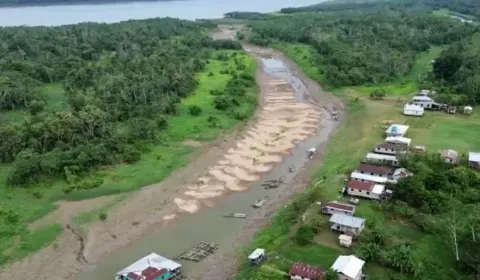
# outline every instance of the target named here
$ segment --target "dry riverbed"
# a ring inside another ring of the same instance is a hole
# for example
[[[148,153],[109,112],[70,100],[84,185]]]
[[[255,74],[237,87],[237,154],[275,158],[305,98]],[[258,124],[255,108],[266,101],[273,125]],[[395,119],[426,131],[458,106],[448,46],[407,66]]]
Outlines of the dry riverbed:
[[[105,221],[94,222],[83,228],[72,226],[63,233],[55,244],[5,268],[0,274],[0,279],[37,279],[62,280],[75,279],[79,272],[92,268],[103,259],[137,240],[141,239],[155,231],[167,230],[170,224],[182,219],[184,215],[194,215],[203,209],[212,209],[224,197],[232,193],[249,191],[252,186],[293,153],[299,144],[312,137],[320,137],[324,140],[318,141],[320,151],[324,148],[330,135],[341,122],[332,120],[330,114],[333,107],[340,111],[342,118],[343,106],[339,100],[322,91],[319,85],[309,79],[293,62],[277,51],[246,45],[247,50],[260,61],[259,65],[264,65],[258,70],[257,79],[260,90],[261,105],[255,117],[244,127],[210,144],[201,147],[187,167],[174,173],[162,182],[144,188],[130,196],[112,209]],[[230,248],[224,248],[205,261],[205,266],[198,270],[199,279],[226,280],[236,270],[235,253],[234,247],[248,241],[256,231],[267,223],[278,208],[283,206],[294,193],[303,189],[308,183],[309,166],[301,170],[276,192],[272,192],[269,203],[263,208],[249,216],[238,236],[233,236]],[[282,62],[290,74],[282,76],[267,71],[264,58],[275,59]],[[231,37],[234,32],[230,28],[219,29],[218,37]],[[294,87],[303,86],[301,101]],[[80,202],[75,202],[75,208],[82,208]],[[93,280],[103,280],[106,278],[92,277]],[[61,207],[69,207],[65,201]],[[65,223],[71,220],[63,216]],[[292,79],[292,72],[297,80]],[[296,160],[303,163],[304,159]]]

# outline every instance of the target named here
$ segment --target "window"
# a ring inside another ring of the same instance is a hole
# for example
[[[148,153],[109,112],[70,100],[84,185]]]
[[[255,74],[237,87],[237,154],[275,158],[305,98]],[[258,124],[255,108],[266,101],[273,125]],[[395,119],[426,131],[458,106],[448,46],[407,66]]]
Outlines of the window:
[[[362,190],[359,190],[359,192],[362,192]]]
[[[352,189],[351,187],[350,191],[354,191],[353,187]]]
[[[370,192],[365,193],[368,195],[370,195]]]

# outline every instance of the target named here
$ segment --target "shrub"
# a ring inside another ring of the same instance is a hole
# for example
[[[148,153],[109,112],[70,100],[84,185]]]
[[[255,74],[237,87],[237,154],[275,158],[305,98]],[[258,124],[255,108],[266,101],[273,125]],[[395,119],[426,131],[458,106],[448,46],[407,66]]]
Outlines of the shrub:
[[[107,218],[107,213],[102,212],[102,213],[99,214],[99,220],[101,221],[105,221]]]
[[[202,109],[198,106],[197,105],[193,105],[189,107],[189,111],[190,115],[195,116],[197,116],[201,114],[202,113]]]
[[[295,241],[300,245],[304,245],[308,244],[312,242],[315,235],[314,230],[309,226],[303,225],[298,228],[298,229],[295,236]]]

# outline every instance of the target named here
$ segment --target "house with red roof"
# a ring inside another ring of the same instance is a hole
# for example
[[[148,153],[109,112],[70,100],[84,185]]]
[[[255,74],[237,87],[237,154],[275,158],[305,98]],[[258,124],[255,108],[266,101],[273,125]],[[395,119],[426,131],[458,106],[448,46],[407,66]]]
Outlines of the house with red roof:
[[[289,272],[290,279],[293,280],[322,280],[325,274],[324,270],[318,267],[311,266],[303,263],[298,262],[293,264]]]
[[[151,254],[139,260],[127,267],[120,271],[116,275],[115,280],[168,280],[173,279],[181,273],[181,265],[175,262],[157,254],[151,252]]]
[[[371,181],[363,181],[365,182],[351,179],[347,186],[347,195],[377,200],[381,200],[386,190],[385,185],[376,183]]]
[[[389,167],[376,165],[364,164],[360,164],[356,171],[359,173],[369,175],[383,177],[387,177],[392,171],[393,170]]]

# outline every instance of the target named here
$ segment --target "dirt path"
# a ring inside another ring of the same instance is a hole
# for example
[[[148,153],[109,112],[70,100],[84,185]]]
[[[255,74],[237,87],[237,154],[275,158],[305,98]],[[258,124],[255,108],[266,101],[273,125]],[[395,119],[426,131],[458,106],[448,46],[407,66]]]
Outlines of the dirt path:
[[[143,188],[130,197],[108,214],[108,219],[102,222],[97,221],[82,229],[73,224],[58,239],[55,246],[51,246],[5,268],[0,274],[0,279],[36,279],[63,280],[74,279],[76,274],[114,252],[151,232],[167,226],[172,221],[184,215],[192,214],[206,207],[215,206],[215,201],[232,192],[247,191],[252,182],[257,181],[296,146],[294,145],[316,134],[317,129],[331,120],[328,113],[334,106],[342,113],[343,105],[339,100],[323,92],[317,83],[312,81],[290,60],[278,52],[252,46],[247,46],[253,55],[266,54],[281,59],[287,66],[303,83],[307,89],[306,97],[310,103],[300,102],[295,99],[293,91],[288,85],[289,80],[276,77],[259,70],[257,80],[261,90],[261,107],[251,121],[241,129],[222,137],[213,143],[202,147],[192,158],[191,163],[185,168],[176,172],[160,183]],[[269,204],[248,219],[245,229],[238,237],[236,244],[242,244],[250,239],[253,233],[268,222],[276,210],[286,202],[292,194],[306,186],[308,175],[308,169],[304,169],[289,186],[276,193]],[[236,268],[235,257],[233,247],[213,256],[207,264],[201,279],[226,280]],[[229,38],[235,33],[229,28],[222,38]],[[334,126],[340,125],[341,121],[337,121]]]

